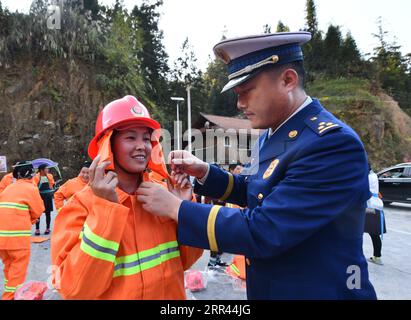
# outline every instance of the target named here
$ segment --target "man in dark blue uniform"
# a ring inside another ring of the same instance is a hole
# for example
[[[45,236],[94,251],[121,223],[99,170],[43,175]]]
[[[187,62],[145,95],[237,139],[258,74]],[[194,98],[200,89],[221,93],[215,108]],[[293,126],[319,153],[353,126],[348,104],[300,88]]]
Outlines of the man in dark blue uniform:
[[[367,156],[362,143],[354,131],[323,108],[319,101],[306,95],[303,85],[304,73],[301,45],[309,41],[312,35],[305,32],[292,33],[282,33],[226,40],[216,45],[214,51],[228,66],[230,80],[223,90],[233,89],[238,96],[238,107],[249,119],[253,128],[267,129],[254,149],[251,163],[242,175],[233,175],[199,160],[186,151],[175,151],[170,154],[173,172],[188,174],[197,178],[195,189],[196,193],[236,204],[247,209],[237,209],[206,205],[179,200],[171,194],[150,183],[143,183],[138,192],[138,197],[145,209],[157,215],[171,217],[178,222],[178,239],[181,244],[237,254],[246,255],[247,293],[249,299],[376,299],[376,294],[368,276],[367,263],[362,250],[365,209],[369,196]]]

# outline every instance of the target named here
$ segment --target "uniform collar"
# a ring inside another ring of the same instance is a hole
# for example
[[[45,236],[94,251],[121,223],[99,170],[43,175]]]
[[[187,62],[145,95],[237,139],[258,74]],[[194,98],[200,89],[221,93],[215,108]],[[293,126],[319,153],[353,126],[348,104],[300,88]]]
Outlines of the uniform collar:
[[[286,142],[293,141],[299,138],[302,132],[306,125],[304,121],[309,117],[315,116],[323,110],[323,108],[317,99],[313,99],[308,105],[303,104],[288,120],[287,119],[284,123],[264,144],[261,149],[259,155],[259,161],[260,163],[272,158],[276,157],[284,152],[286,147]],[[267,132],[262,136],[266,136],[268,133],[268,129]]]
[[[313,102],[312,98],[309,96],[307,96],[307,97],[301,106],[293,113],[282,123],[273,131],[270,127],[270,129],[268,129],[268,137],[270,137],[275,133],[286,123],[298,113]]]

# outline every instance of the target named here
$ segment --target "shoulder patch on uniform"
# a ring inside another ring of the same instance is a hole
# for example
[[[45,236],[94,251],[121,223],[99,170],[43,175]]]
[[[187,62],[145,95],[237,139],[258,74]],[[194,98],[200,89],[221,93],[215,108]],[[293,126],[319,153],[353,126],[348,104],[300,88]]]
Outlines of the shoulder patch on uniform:
[[[310,129],[311,129],[320,136],[322,136],[332,131],[342,128],[342,126],[338,123],[337,123],[335,118],[324,112],[321,112],[317,115],[312,115],[308,117],[305,121],[305,122]]]

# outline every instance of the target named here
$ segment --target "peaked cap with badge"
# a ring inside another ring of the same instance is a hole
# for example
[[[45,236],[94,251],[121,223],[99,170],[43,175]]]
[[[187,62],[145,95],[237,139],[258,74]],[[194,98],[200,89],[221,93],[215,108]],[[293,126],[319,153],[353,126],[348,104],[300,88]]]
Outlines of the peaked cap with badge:
[[[274,65],[278,66],[297,61],[303,61],[303,55],[301,46],[312,39],[310,32],[286,32],[281,33],[258,35],[225,40],[217,44],[214,48],[215,55],[224,61],[227,65],[229,76],[229,81],[221,91],[224,92],[238,85],[243,83],[263,70],[265,66]]]
[[[308,97],[301,108],[270,136],[268,130],[262,135],[252,151],[251,160],[241,175],[234,175],[211,165],[204,184],[196,182],[194,193],[238,205],[245,209],[207,205],[183,201],[179,209],[178,224],[178,239],[181,244],[246,256],[247,295],[249,299],[376,299],[375,291],[369,280],[367,265],[362,248],[366,202],[370,197],[368,182],[368,159],[362,143],[357,134],[348,126],[322,107],[319,100]],[[303,59],[301,45],[311,39],[308,32],[295,32],[264,35],[225,40],[214,46],[214,52],[228,65],[229,81],[223,91],[229,90],[252,77],[269,65],[279,65]],[[352,265],[357,267],[357,283],[353,285]]]

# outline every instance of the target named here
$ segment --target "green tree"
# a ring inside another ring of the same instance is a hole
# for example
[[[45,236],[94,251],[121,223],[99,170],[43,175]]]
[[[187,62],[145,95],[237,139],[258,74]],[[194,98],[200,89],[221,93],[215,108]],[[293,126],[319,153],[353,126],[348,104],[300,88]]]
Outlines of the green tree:
[[[332,76],[340,75],[341,69],[341,63],[342,57],[341,53],[342,49],[342,35],[339,26],[330,25],[328,29],[324,40],[323,47],[323,55],[326,60],[322,62],[326,73]]]
[[[307,67],[307,80],[312,81],[315,77],[317,73],[322,72],[323,68],[324,68],[323,63],[323,46],[322,35],[318,28],[318,23],[316,10],[316,6],[313,0],[307,0],[306,5],[306,26],[305,30],[311,33],[312,37],[311,41],[304,46],[303,45],[303,50],[305,58],[305,63]]]
[[[378,84],[383,88],[397,100],[402,108],[406,109],[407,113],[411,113],[411,98],[409,94],[409,90],[411,86],[407,58],[403,56],[400,50],[401,47],[394,42],[389,42],[387,39],[388,32],[383,29],[382,21],[381,17],[377,22],[378,29],[378,33],[373,36],[378,39],[379,45],[374,50],[374,54],[371,60],[376,68],[376,76],[378,80]]]
[[[211,61],[208,66],[203,78],[205,82],[205,86],[207,94],[208,102],[209,109],[212,114],[228,116],[233,116],[239,113],[236,107],[237,102],[237,98],[233,91],[231,90],[222,94],[221,95],[221,91],[225,85],[228,81],[228,75],[227,68],[223,61],[219,59],[214,59],[216,60]]]
[[[187,38],[186,38],[181,47],[181,55],[174,63],[174,67],[171,72],[169,85],[170,87],[170,96],[176,96],[187,97],[187,86],[191,86],[191,105],[192,115],[197,115],[201,112],[205,112],[208,108],[207,95],[205,90],[202,71],[197,68],[197,59],[194,53],[194,51]],[[166,127],[171,128],[174,120],[175,120],[175,103],[173,102],[170,107],[166,106],[168,108],[166,113],[172,116],[167,120]],[[184,108],[188,105],[186,100],[180,111],[180,118],[183,123],[183,128],[187,128],[186,122],[187,116]],[[195,121],[195,117],[192,118],[193,122]]]
[[[159,113],[146,93],[143,76],[140,71],[140,63],[136,54],[132,36],[133,32],[130,18],[126,11],[120,10],[115,10],[117,11],[114,17],[104,49],[104,55],[107,61],[107,65],[99,76],[100,82],[105,90],[107,95],[111,97],[118,97],[127,94],[134,95],[140,99],[148,106],[153,113],[159,115]]]
[[[343,42],[341,50],[342,66],[344,73],[350,76],[365,77],[368,73],[366,66],[363,61],[355,40],[352,36],[350,32],[348,32]]]
[[[5,37],[9,35],[10,31],[10,13],[7,8],[5,8],[3,9],[1,1],[0,2],[0,37]]]
[[[306,30],[310,32],[313,36],[314,37],[318,36],[319,32],[318,27],[318,23],[316,10],[316,6],[314,0],[307,0],[306,3]]]
[[[280,20],[277,25],[276,32],[289,32],[290,30],[290,29],[286,24],[285,26],[281,20]]]
[[[140,64],[140,68],[143,75],[148,94],[153,101],[159,106],[170,104],[169,99],[169,92],[167,80],[167,76],[169,72],[168,62],[168,57],[163,44],[163,33],[159,28],[158,24],[160,15],[158,11],[163,1],[157,1],[151,5],[147,0],[142,2],[141,6],[135,6],[131,13],[131,17],[134,31],[135,48]]]
[[[92,19],[94,20],[98,20],[101,16],[100,15],[102,7],[99,5],[98,0],[83,0],[84,4],[84,10],[86,11],[90,11]]]

